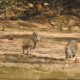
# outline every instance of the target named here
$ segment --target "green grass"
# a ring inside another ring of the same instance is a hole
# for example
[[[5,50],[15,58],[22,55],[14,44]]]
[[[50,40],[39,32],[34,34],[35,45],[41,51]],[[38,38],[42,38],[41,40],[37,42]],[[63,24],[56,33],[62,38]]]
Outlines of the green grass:
[[[0,67],[0,78],[6,80],[7,79],[11,80],[9,79],[14,80],[12,79],[16,80],[20,79],[24,80],[25,79],[30,79],[28,80],[35,78],[35,80],[36,80],[37,76],[36,72],[32,70],[28,70],[23,68],[15,67],[8,67],[2,66],[4,67]],[[36,79],[35,77],[36,74]]]
[[[3,80],[40,80],[47,79],[45,80],[54,79],[62,79],[67,78],[67,76],[66,72],[57,71],[49,72],[44,72],[44,71],[40,69],[41,70],[33,69],[29,70],[29,69],[17,67],[7,67],[3,66],[1,67],[0,68],[0,79]]]
[[[80,72],[76,73],[75,77],[79,79],[80,79]]]
[[[45,72],[44,70],[40,69],[35,69],[37,68],[31,69],[24,68],[20,67],[22,68],[18,67],[12,67],[0,66],[0,80],[73,80],[80,79],[80,73],[76,73],[76,76],[73,77],[76,79],[74,79],[67,75],[68,74],[64,71],[59,71]]]
[[[51,79],[49,80],[54,79],[66,79],[67,77],[67,73],[66,72],[58,71],[54,71],[49,73],[43,74],[45,73],[41,74],[40,80],[44,79],[45,80],[46,79],[47,80]]]

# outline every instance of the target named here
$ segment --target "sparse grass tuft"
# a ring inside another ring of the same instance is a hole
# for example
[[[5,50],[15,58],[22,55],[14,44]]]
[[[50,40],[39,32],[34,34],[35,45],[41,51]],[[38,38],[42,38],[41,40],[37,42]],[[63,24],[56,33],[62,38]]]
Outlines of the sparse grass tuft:
[[[18,79],[23,80],[27,80],[25,79],[30,80],[34,80],[32,79],[37,80],[43,80],[43,79],[48,80],[51,79],[49,80],[53,79],[57,79],[55,80],[59,79],[63,79],[67,78],[67,76],[66,72],[58,71],[49,72],[45,72],[41,70],[41,72],[39,69],[39,71],[36,69],[32,69],[30,70],[25,68],[15,67],[9,67],[1,66],[0,69],[0,78],[2,78],[4,80],[14,80],[12,79],[16,80],[20,80]]]

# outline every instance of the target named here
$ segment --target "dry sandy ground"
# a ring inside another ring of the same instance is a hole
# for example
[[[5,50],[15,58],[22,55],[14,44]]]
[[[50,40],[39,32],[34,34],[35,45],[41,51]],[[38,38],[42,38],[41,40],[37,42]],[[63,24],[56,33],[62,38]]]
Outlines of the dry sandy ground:
[[[43,40],[37,44],[37,45],[36,49],[33,50],[29,53],[33,55],[34,56],[27,57],[27,55],[24,55],[23,56],[21,47],[22,43],[22,39],[24,38],[20,37],[22,38],[17,38],[16,40],[16,38],[13,40],[4,39],[0,39],[0,55],[3,56],[1,55],[6,55],[7,58],[7,54],[10,58],[10,61],[12,59],[15,64],[15,60],[13,58],[17,59],[16,60],[16,62],[19,57],[21,57],[19,58],[24,61],[22,62],[27,64],[29,62],[26,62],[22,59],[24,58],[26,58],[26,60],[31,58],[30,62],[32,62],[33,59],[33,64],[35,61],[35,64],[37,60],[38,61],[42,62],[43,65],[45,65],[43,63],[47,63],[48,61],[48,64],[53,65],[57,65],[55,64],[60,65],[62,65],[66,67],[65,56],[65,46],[67,43],[67,41],[62,40],[64,41],[59,40],[61,41],[57,40],[48,38],[44,38],[46,37],[44,36]],[[79,51],[80,53],[80,44],[78,41],[78,50],[76,56],[77,57],[79,57],[80,56]],[[72,66],[74,63],[74,59],[72,59],[71,64]],[[52,66],[52,67],[53,71],[55,68],[53,68],[55,66]],[[6,62],[10,62],[8,59]],[[17,57],[15,58],[15,54]],[[0,58],[3,59],[5,58]],[[38,59],[39,57],[39,61]],[[20,64],[20,61],[19,62]],[[59,66],[58,67],[59,69]]]
[[[79,55],[80,49],[80,42],[79,37],[80,39],[80,33],[61,33],[45,32],[47,31],[42,32],[42,31],[40,32],[39,30],[37,31],[40,36],[42,37],[42,41],[38,43],[36,49],[32,50],[30,53],[31,55],[30,56],[24,55],[23,56],[21,48],[22,42],[23,37],[24,37],[31,34],[32,33],[31,29],[29,32],[29,30],[25,31],[24,29],[24,31],[9,30],[7,28],[7,30],[3,32],[1,30],[0,35],[0,66],[13,67],[20,67],[30,69],[40,69],[44,71],[44,72],[61,71],[66,72],[68,73],[70,77],[75,77],[76,72],[77,73],[80,73],[80,53]],[[71,40],[72,38],[76,39],[78,42],[78,50],[76,54],[77,59],[78,57],[79,62],[77,63],[75,63],[75,58],[69,60],[69,61],[68,63],[66,59],[65,58],[65,46],[70,38]],[[8,40],[7,36],[13,34],[15,35],[15,39],[13,40]],[[35,31],[34,29],[33,31]]]

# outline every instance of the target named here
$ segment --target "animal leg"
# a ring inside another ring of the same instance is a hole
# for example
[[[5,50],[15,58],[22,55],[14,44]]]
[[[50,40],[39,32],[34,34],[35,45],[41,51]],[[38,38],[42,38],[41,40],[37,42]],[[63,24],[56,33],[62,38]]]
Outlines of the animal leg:
[[[24,49],[22,49],[23,53],[24,55]]]
[[[72,54],[72,58],[73,57],[77,56],[75,55],[76,51],[74,52],[73,50]]]
[[[75,57],[75,54],[73,54],[73,57]]]
[[[33,49],[31,48],[30,47],[27,51],[27,55],[33,55],[29,53],[31,52],[30,51]]]
[[[29,49],[27,49],[27,54],[26,54],[28,57],[29,53]]]

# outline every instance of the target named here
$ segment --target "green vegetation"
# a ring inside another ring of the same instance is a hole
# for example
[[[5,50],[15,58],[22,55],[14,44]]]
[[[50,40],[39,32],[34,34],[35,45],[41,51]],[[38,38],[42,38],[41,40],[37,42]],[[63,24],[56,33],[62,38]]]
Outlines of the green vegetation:
[[[78,0],[59,0],[61,1],[57,0],[38,0],[40,1],[36,0],[0,0],[0,19],[9,20],[25,20],[26,22],[26,20],[35,22],[37,21],[39,23],[45,23],[46,25],[46,23],[50,26],[46,27],[49,28],[47,27],[51,28],[52,32],[53,30],[55,31],[57,30],[62,32],[63,31],[73,31],[73,29],[75,30],[74,26],[75,28],[76,26],[78,31],[80,24],[80,14],[79,7],[80,1]],[[25,21],[25,24],[24,21],[20,22],[19,21],[20,26],[28,26],[28,28],[30,27],[28,23],[27,25]],[[5,27],[2,26],[4,28],[2,29],[4,32],[5,28]],[[32,26],[34,26],[33,24]],[[13,27],[12,25],[11,27]]]
[[[60,71],[44,72],[46,71],[35,69],[31,69],[31,70],[26,68],[18,67],[9,67],[1,66],[0,69],[0,79],[3,80],[34,80],[32,79],[37,80],[61,80],[59,79],[64,80],[64,79],[67,80],[75,80],[80,78],[80,73],[76,73],[76,77],[75,75],[73,79],[73,77],[71,78],[66,72]]]
[[[44,72],[41,70],[42,71],[34,69],[33,71],[33,69],[29,70],[25,68],[13,67],[7,67],[4,66],[0,67],[0,80],[1,78],[5,80],[7,79],[12,80],[14,79],[15,80],[21,79],[19,80],[26,80],[24,79],[32,80],[33,79],[37,80],[48,79],[46,80],[51,79],[62,79],[67,78],[67,76],[66,72],[57,71],[59,72],[55,71],[51,72]]]

